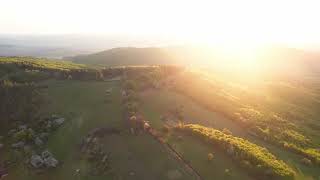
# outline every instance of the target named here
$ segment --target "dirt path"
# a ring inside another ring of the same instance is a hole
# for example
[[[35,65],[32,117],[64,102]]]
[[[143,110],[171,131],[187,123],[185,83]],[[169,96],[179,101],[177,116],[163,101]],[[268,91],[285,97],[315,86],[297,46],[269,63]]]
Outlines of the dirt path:
[[[179,154],[171,145],[165,142],[161,136],[159,136],[160,132],[159,134],[155,129],[151,128],[147,131],[151,136],[161,144],[162,144],[164,148],[165,148],[168,153],[176,159],[178,160],[178,162],[182,164],[185,169],[188,173],[193,175],[198,180],[203,180],[203,179],[199,173]]]

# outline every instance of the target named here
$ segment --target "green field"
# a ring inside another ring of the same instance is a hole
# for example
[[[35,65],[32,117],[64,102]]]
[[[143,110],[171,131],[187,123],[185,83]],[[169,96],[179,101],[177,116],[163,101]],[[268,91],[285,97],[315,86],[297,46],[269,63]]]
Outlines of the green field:
[[[148,135],[139,135],[135,136],[128,133],[123,121],[119,86],[119,82],[101,82],[59,81],[51,80],[44,83],[48,85],[48,89],[44,91],[50,100],[48,105],[42,109],[43,113],[57,114],[68,119],[66,123],[49,137],[48,148],[62,164],[59,167],[50,171],[46,171],[36,175],[32,170],[28,170],[23,164],[11,170],[7,179],[14,180],[19,179],[23,180],[46,179],[124,179],[169,179],[170,172],[178,172],[179,179],[192,179],[177,162],[162,147],[162,146]],[[80,150],[78,145],[83,137],[92,129],[103,126],[112,127],[117,127],[123,131],[120,135],[114,135],[105,137],[101,142],[103,144],[104,150],[110,154],[111,173],[104,176],[88,176],[86,172],[88,164],[81,158]],[[112,93],[108,103],[105,102],[105,90],[112,87]],[[80,175],[75,175],[75,169],[80,169]]]
[[[318,122],[320,102],[319,90],[316,79],[305,86],[286,81],[280,82],[274,81],[257,83],[257,87],[215,80],[175,66],[145,66],[137,67],[95,68],[73,63],[48,61],[44,59],[21,58],[0,58],[0,95],[3,99],[0,110],[1,117],[0,138],[0,174],[3,167],[8,168],[9,174],[5,179],[12,180],[100,179],[131,180],[182,180],[195,179],[200,180],[219,179],[239,180],[264,179],[275,179],[316,180],[320,179],[319,158],[319,127]],[[38,154],[45,149],[49,150],[59,162],[58,167],[48,169],[48,165],[37,168],[31,167],[30,160],[32,154]],[[66,119],[62,126],[49,128],[42,123],[52,123],[53,114]],[[43,147],[34,141],[44,132],[50,133],[48,141]],[[102,129],[104,135],[87,135],[96,128],[116,129],[116,133],[109,133],[107,129]],[[26,143],[21,147],[11,147],[16,141]],[[94,144],[90,144],[89,137],[95,140]],[[23,130],[20,125],[28,125]],[[102,160],[107,154],[107,161]],[[11,134],[11,129],[16,131]],[[98,175],[92,174],[99,171]]]
[[[227,118],[216,112],[211,111],[194,102],[186,97],[175,92],[164,90],[155,90],[151,91],[147,91],[141,94],[143,100],[142,107],[143,114],[150,123],[150,124],[159,129],[162,129],[164,123],[160,117],[171,109],[177,106],[183,105],[183,112],[185,120],[185,123],[193,123],[215,128],[221,130],[225,128],[229,129],[235,136],[246,138],[253,142],[266,148],[280,159],[284,160],[288,164],[297,172],[295,179],[318,179],[320,176],[320,172],[318,166],[310,167],[301,163],[301,156],[294,154],[276,146],[265,142],[250,135],[241,127],[235,122]],[[169,136],[168,139],[169,143],[171,144],[189,160],[193,166],[199,170],[204,177],[212,177],[224,171],[225,168],[232,169],[236,180],[240,177],[246,177],[246,174],[242,171],[230,164],[230,158],[224,154],[219,152],[215,147],[210,147],[187,136],[181,141],[177,141],[174,136]],[[209,168],[206,161],[207,154],[213,151],[213,152],[217,152],[217,158],[221,158],[223,159],[218,161],[219,166]]]

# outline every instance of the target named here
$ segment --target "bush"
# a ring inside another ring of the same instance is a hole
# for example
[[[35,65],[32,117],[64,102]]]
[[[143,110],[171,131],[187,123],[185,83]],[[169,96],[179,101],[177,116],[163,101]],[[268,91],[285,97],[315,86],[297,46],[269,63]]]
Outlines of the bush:
[[[132,80],[129,80],[125,81],[125,82],[123,86],[124,88],[125,89],[129,91],[130,90],[134,91],[137,90],[137,84]]]
[[[207,157],[208,159],[208,161],[211,161],[215,158],[214,157],[213,153],[208,153]]]
[[[32,129],[25,129],[27,130],[22,130],[16,133],[15,133],[13,137],[15,141],[32,141],[34,136],[34,133]]]

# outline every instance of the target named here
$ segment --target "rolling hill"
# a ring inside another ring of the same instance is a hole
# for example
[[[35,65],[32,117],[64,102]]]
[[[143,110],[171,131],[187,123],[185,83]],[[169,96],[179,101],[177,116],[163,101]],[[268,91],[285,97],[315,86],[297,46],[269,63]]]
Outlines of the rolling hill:
[[[78,63],[88,64],[92,65],[113,66],[140,65],[162,65],[166,64],[198,67],[212,71],[219,72],[228,76],[232,76],[236,77],[245,75],[249,76],[253,74],[253,73],[261,75],[289,77],[314,76],[320,74],[320,67],[319,62],[320,58],[320,54],[297,49],[280,47],[268,47],[259,49],[255,51],[250,51],[246,52],[246,55],[234,53],[213,48],[191,47],[170,47],[166,48],[154,47],[143,48],[125,47],[120,48],[116,48],[92,54],[82,55],[66,58]]]
[[[96,64],[112,66],[133,65],[139,65],[146,64],[144,65],[157,64],[175,64],[176,60],[173,58],[171,53],[165,49],[159,48],[139,48],[128,47],[124,48],[115,48],[93,54],[76,56],[70,58],[75,62],[90,64]]]
[[[194,68],[183,68],[176,66],[131,66],[107,68],[95,68],[81,64],[28,57],[1,57],[0,62],[0,117],[0,158],[0,176],[7,174],[7,180],[44,179],[123,179],[188,180],[217,179],[236,180],[267,179],[282,180],[319,179],[320,152],[319,130],[320,80],[316,75],[312,81],[304,81],[308,86],[286,80],[262,81],[252,86],[240,83],[232,83]],[[301,81],[306,79],[301,75]]]

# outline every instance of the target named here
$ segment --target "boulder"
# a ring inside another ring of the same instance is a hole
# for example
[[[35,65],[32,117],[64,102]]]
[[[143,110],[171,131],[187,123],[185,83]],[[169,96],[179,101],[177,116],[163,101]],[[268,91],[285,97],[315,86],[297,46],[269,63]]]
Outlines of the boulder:
[[[41,154],[41,156],[43,159],[47,158],[52,157],[52,154],[47,150],[43,151]]]
[[[104,155],[102,159],[103,164],[104,163],[107,162],[108,158],[108,155]]]
[[[37,136],[34,140],[34,143],[38,146],[42,146],[44,144],[42,140],[38,137]]]
[[[34,168],[40,168],[44,166],[48,168],[55,167],[57,166],[59,162],[54,158],[50,152],[46,150],[41,153],[41,156],[37,155],[32,155],[30,162]]]
[[[47,141],[48,139],[49,134],[44,132],[39,134],[39,138],[43,141]]]
[[[24,148],[22,147],[26,144],[22,141],[15,143],[10,146],[13,148],[18,148],[16,149],[22,148]]]
[[[4,145],[2,144],[0,144],[0,150],[3,149]]]
[[[124,89],[121,93],[123,97],[125,97],[127,93],[126,92]]]
[[[44,162],[42,158],[38,155],[32,155],[30,161],[31,165],[35,168],[39,168],[43,166]]]
[[[88,138],[87,137],[85,141],[88,145],[92,140],[92,139],[93,138],[89,137]]]
[[[58,164],[58,160],[55,159],[50,152],[46,150],[47,151],[43,151],[41,155],[41,156],[46,167],[50,168],[51,167],[56,167]]]
[[[148,124],[150,123],[145,122],[143,125],[144,132],[145,131],[147,131],[152,127]]]
[[[58,163],[58,160],[57,160],[51,156],[50,157],[44,158],[43,161],[46,167],[50,168],[51,167],[57,167]]]
[[[57,127],[63,124],[65,120],[65,118],[57,118],[59,119],[55,119],[52,121],[53,125]]]

